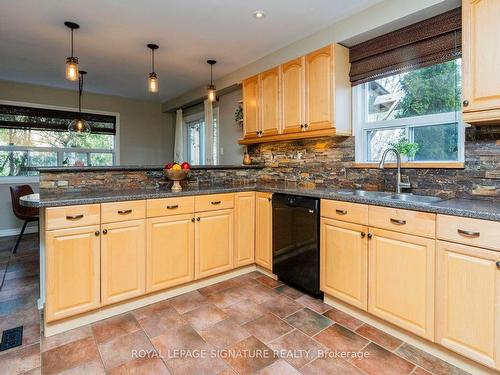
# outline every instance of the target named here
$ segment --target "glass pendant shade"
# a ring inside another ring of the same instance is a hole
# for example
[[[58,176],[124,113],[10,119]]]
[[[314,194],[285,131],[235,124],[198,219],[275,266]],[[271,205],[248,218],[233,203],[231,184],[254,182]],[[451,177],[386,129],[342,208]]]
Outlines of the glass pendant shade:
[[[92,131],[88,123],[82,118],[75,118],[70,124],[68,130],[72,133],[84,134],[88,134]]]
[[[77,81],[79,78],[78,62],[78,58],[76,57],[67,57],[66,60],[66,79],[70,80],[71,81]]]
[[[215,85],[211,85],[213,84],[207,86],[207,92],[208,100],[212,102],[216,101],[216,89]]]
[[[149,92],[153,93],[157,93],[159,89],[158,78],[157,74],[154,72],[153,72],[149,74],[148,82],[148,86]]]

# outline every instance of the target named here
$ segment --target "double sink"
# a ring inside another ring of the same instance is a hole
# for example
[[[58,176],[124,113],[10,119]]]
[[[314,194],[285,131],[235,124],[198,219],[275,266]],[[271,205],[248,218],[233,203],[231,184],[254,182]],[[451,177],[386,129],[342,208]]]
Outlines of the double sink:
[[[399,193],[379,192],[375,191],[355,190],[341,190],[336,193],[343,195],[359,196],[369,198],[374,198],[378,199],[389,200],[402,201],[412,203],[417,203],[425,205],[428,205],[439,202],[443,200],[442,198],[436,197],[417,195],[412,194],[408,193]]]

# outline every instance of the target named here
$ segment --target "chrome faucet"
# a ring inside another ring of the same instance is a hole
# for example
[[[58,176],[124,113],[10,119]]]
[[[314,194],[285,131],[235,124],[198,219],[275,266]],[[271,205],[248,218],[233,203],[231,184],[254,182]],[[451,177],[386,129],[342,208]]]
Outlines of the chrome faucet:
[[[411,186],[410,181],[409,183],[409,179],[406,175],[406,181],[404,182],[402,181],[401,170],[401,160],[400,153],[394,148],[387,148],[383,153],[381,159],[379,163],[379,167],[380,169],[384,169],[385,160],[389,152],[393,152],[395,154],[396,158],[397,165],[396,186],[396,193],[400,195],[402,187],[403,188],[410,188]]]

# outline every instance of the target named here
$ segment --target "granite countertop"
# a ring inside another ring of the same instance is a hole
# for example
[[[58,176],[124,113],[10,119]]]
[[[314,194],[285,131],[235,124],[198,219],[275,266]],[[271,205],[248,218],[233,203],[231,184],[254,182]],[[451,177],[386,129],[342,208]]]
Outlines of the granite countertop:
[[[113,171],[162,171],[165,166],[153,165],[136,166],[132,165],[118,165],[116,166],[103,166],[99,167],[85,166],[79,167],[75,166],[59,167],[44,167],[36,168],[36,170],[40,172],[53,173],[53,172],[58,173],[62,172],[67,173],[75,172],[76,173],[86,172]],[[240,164],[242,165],[195,165],[191,166],[191,170],[216,170],[239,169],[261,169],[265,166],[258,164],[246,165]]]
[[[180,192],[175,193],[164,187],[156,189],[145,189],[114,191],[73,191],[52,193],[46,192],[21,197],[21,204],[25,206],[42,208],[60,206],[99,203],[119,201],[164,198],[171,197],[235,192],[250,191],[256,190],[266,192],[292,194],[359,203],[429,212],[489,220],[500,221],[500,202],[478,200],[456,199],[445,200],[427,205],[420,203],[362,196],[347,195],[336,189],[321,187],[308,188],[299,186],[295,184],[255,184],[228,186],[189,187]]]

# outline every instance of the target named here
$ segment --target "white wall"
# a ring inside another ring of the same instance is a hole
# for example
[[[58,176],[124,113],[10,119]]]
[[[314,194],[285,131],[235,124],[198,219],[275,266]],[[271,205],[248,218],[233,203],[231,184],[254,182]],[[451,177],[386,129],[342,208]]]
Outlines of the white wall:
[[[236,110],[238,106],[238,102],[242,97],[242,91],[240,88],[220,96],[218,104],[219,112],[219,152],[222,147],[224,153],[219,156],[219,164],[241,164],[243,159],[243,155],[245,148],[244,146],[238,144],[236,140],[243,137],[243,129],[242,124],[236,123],[234,119]]]

